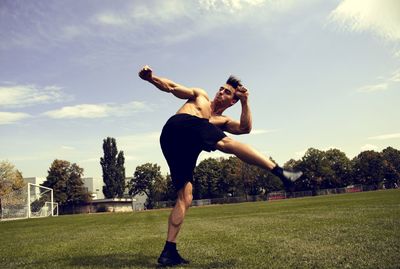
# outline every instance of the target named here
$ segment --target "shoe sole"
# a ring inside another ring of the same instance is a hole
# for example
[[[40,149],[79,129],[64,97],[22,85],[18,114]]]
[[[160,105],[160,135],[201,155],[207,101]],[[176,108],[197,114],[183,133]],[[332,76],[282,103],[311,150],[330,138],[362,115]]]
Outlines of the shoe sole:
[[[158,259],[158,264],[163,267],[174,266],[181,264],[182,263],[179,263],[173,262],[167,259]]]

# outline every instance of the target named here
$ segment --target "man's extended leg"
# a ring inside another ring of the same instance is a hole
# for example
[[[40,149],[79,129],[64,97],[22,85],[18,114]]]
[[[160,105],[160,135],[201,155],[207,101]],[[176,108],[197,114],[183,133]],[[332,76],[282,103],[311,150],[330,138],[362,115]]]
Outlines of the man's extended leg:
[[[168,266],[180,264],[189,262],[182,258],[177,251],[176,246],[176,242],[177,236],[181,228],[186,213],[192,202],[192,185],[189,181],[182,189],[178,191],[178,196],[175,205],[170,214],[168,222],[168,229],[167,240],[164,249],[161,254],[158,260],[160,264]]]
[[[250,146],[246,144],[236,141],[229,137],[225,137],[216,143],[216,148],[224,153],[233,154],[243,161],[249,164],[255,165],[261,168],[269,170],[275,175],[279,177],[283,182],[285,186],[287,186],[299,178],[302,174],[302,172],[297,172],[297,173],[285,171],[265,156]]]

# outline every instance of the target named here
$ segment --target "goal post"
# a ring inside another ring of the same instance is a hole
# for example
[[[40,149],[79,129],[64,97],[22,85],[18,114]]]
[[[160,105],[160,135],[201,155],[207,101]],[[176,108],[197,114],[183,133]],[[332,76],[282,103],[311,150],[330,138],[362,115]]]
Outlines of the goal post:
[[[35,184],[29,183],[22,188],[13,191],[1,197],[0,196],[1,210],[1,220],[9,220],[27,218],[33,218],[53,216],[58,216],[58,204],[54,202],[53,189]]]

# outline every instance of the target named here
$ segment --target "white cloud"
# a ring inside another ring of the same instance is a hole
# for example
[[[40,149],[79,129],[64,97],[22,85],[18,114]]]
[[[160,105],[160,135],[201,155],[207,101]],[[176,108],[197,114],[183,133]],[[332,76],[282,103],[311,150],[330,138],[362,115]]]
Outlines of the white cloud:
[[[59,86],[54,86],[38,87],[34,85],[7,85],[3,86],[0,86],[0,106],[7,107],[23,107],[35,105],[40,104],[60,102],[70,98],[64,94]]]
[[[358,89],[359,92],[370,92],[383,91],[387,89],[388,87],[388,83],[382,83],[378,84],[370,85],[363,86]]]
[[[65,118],[96,118],[107,117],[108,115],[107,111],[108,107],[107,105],[106,105],[81,104],[83,105],[70,106],[64,107],[60,109],[56,110],[49,111],[44,113],[44,115],[49,116],[49,117],[58,119]]]
[[[367,144],[361,147],[362,152],[363,151],[372,150],[377,150],[378,148],[378,146],[370,144]]]
[[[144,111],[149,111],[151,110],[149,106],[142,102],[135,101],[125,104],[83,104],[72,106],[67,106],[60,109],[45,112],[43,115],[56,119],[64,119],[87,118],[91,119],[94,118],[117,117],[129,116],[134,113]]]
[[[337,23],[342,27],[350,31],[359,32],[367,31],[372,32],[387,40],[398,41],[400,40],[400,1],[396,0],[343,0],[330,15],[330,20]]]
[[[107,27],[100,31],[95,31],[94,35],[112,37],[113,41],[139,45],[163,42],[165,44],[174,44],[209,32],[217,28],[239,23],[247,23],[259,21],[267,21],[278,12],[283,12],[291,9],[300,4],[296,1],[292,0],[275,0],[271,1],[265,0],[206,0],[192,1],[171,0],[155,2],[149,1],[138,2],[131,6],[127,6],[123,9],[114,9],[104,10],[94,15],[89,20],[93,26]],[[258,8],[260,12],[255,13]]]
[[[207,10],[212,11],[227,11],[232,13],[240,11],[247,7],[258,6],[266,2],[265,0],[200,0],[199,3],[201,7]]]
[[[174,0],[166,1],[157,2],[154,6],[148,5],[135,5],[133,9],[131,10],[130,15],[134,18],[137,23],[146,22],[152,22],[156,24],[162,24],[166,22],[170,22],[182,18],[186,17],[188,12],[190,12],[191,6],[186,1]]]
[[[31,117],[30,115],[25,113],[21,113],[17,112],[18,113],[8,112],[0,112],[0,125],[11,124],[15,123],[24,119]]]
[[[75,150],[75,148],[74,147],[62,145],[61,148],[61,149],[66,150]]]
[[[225,13],[233,14],[237,15],[241,15],[240,12],[250,11],[256,8],[262,8],[266,7],[266,11],[283,11],[291,9],[300,4],[304,4],[304,2],[297,1],[291,0],[199,0],[199,4],[200,8],[210,12]],[[255,16],[253,12],[251,15]]]
[[[186,1],[172,0],[167,1],[162,1],[155,3],[147,2],[137,3],[119,10],[111,10],[103,11],[95,15],[91,21],[94,24],[108,26],[113,26],[117,27],[124,26],[131,28],[139,29],[137,25],[148,25],[149,23],[158,25],[162,25],[165,23],[178,20],[186,16],[187,13],[191,6]]]
[[[100,24],[116,26],[120,26],[128,23],[129,22],[126,18],[119,16],[115,14],[98,14],[96,17],[97,22],[101,23]]]
[[[390,134],[385,134],[376,136],[368,137],[369,140],[384,140],[400,138],[400,133],[394,133]]]
[[[389,82],[400,82],[400,69],[397,70],[393,72],[391,77],[389,78]]]
[[[400,68],[392,73],[390,77],[384,78],[386,77],[381,77],[379,78],[382,82],[376,84],[366,85],[361,87],[356,90],[359,92],[368,93],[373,92],[384,91],[388,89],[394,84],[400,82]]]
[[[257,23],[262,22],[265,28],[265,22],[271,21],[276,15],[304,4],[306,2],[291,0],[225,0],[221,1],[205,0],[192,1],[178,0],[169,0],[167,1],[126,1],[117,5],[108,2],[96,5],[84,2],[79,12],[74,12],[74,7],[57,1],[44,5],[39,5],[35,2],[20,5],[16,8],[5,9],[4,20],[8,22],[9,27],[0,32],[0,49],[14,49],[18,47],[43,51],[53,47],[70,49],[76,47],[79,43],[79,49],[85,53],[73,60],[82,63],[97,61],[106,55],[122,55],[123,58],[132,56],[133,47],[135,51],[141,51],[136,48],[151,44],[175,44],[195,37],[204,36],[215,29],[232,25],[245,23],[253,26]],[[78,61],[82,58],[90,60],[87,61]],[[308,0],[306,4],[316,0]]]
[[[251,131],[250,134],[251,135],[256,135],[270,133],[278,131],[276,130],[269,130],[259,129],[255,129]]]

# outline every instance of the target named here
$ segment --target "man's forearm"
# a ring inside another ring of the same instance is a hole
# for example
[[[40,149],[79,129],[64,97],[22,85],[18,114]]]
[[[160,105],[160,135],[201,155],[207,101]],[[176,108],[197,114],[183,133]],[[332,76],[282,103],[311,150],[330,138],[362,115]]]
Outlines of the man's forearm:
[[[171,93],[175,96],[181,99],[191,99],[196,97],[196,93],[193,88],[188,88],[179,84],[176,83],[166,78],[162,78],[155,76],[151,76],[153,77],[147,81],[151,83],[155,86],[162,91],[169,93]]]
[[[171,89],[177,86],[177,84],[170,80],[165,78],[161,78],[153,75],[151,79],[149,80],[148,81],[162,91],[167,92],[171,92]]]
[[[242,110],[240,120],[240,129],[248,133],[251,131],[252,127],[252,118],[250,109],[249,105],[247,101],[243,102],[242,103]]]

